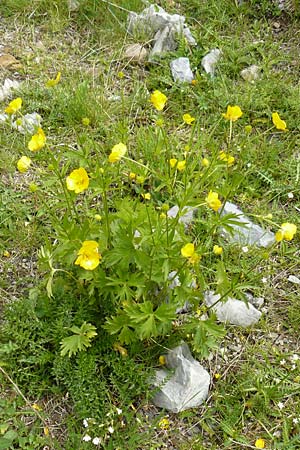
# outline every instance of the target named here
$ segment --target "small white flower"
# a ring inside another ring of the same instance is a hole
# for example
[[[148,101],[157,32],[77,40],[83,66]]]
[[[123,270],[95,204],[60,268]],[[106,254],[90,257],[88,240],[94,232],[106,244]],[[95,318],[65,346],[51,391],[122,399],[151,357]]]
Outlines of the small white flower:
[[[284,408],[284,404],[281,402],[280,401],[277,405],[280,410],[282,410]]]
[[[85,435],[82,439],[83,441],[87,442],[91,441],[91,437],[89,435]]]
[[[300,358],[298,354],[293,354],[291,358],[292,361],[295,362],[299,360]]]
[[[264,284],[268,282],[268,279],[265,277],[263,277],[261,281],[263,282],[261,283],[265,283]]]
[[[295,425],[299,423],[299,418],[293,418],[292,422],[293,420],[293,424],[295,424]]]
[[[296,365],[294,364],[292,364],[291,369],[292,371],[296,369]]]
[[[250,163],[251,162],[247,163],[247,167],[249,168],[253,165]]]
[[[122,414],[122,409],[116,408],[117,414],[120,415]]]
[[[115,433],[114,432],[114,428],[111,426],[109,427],[108,428],[108,432],[111,434]]]
[[[93,444],[95,445],[99,445],[101,441],[99,437],[95,437],[92,441]]]
[[[294,198],[294,194],[291,192],[290,191],[287,195],[289,199],[293,199]]]
[[[284,359],[283,358],[280,362],[280,365],[284,366],[286,364],[286,360]]]
[[[281,432],[278,430],[274,432],[273,435],[274,437],[279,438],[281,437]]]
[[[243,252],[246,253],[250,250],[249,249],[247,246],[243,246],[242,249]]]
[[[84,419],[83,421],[83,425],[86,429],[89,425],[88,424],[88,420],[86,419]]]

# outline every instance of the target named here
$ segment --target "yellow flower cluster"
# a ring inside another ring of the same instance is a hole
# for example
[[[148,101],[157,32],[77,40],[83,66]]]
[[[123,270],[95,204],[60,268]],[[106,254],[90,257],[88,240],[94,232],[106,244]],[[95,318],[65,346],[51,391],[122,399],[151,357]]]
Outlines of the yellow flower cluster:
[[[230,154],[225,152],[222,149],[219,153],[219,159],[227,163],[228,167],[230,167],[234,164],[235,160],[235,158],[231,155]]]
[[[92,240],[88,240],[83,242],[81,247],[77,254],[77,258],[74,265],[78,265],[86,270],[93,270],[98,266],[100,262],[102,257],[98,250],[98,243]]]
[[[185,169],[186,165],[186,160],[183,160],[179,161],[175,158],[171,158],[169,161],[170,166],[172,169],[176,167],[177,170],[179,171],[183,171]]]

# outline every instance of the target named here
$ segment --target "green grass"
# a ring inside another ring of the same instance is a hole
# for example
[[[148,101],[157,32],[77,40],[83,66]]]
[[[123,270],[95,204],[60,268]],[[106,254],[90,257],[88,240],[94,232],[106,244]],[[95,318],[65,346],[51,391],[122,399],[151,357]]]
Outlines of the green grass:
[[[43,448],[74,450],[98,448],[82,439],[86,435],[102,438],[101,449],[157,449],[174,447],[183,450],[255,448],[255,440],[263,438],[268,449],[298,450],[300,423],[299,395],[300,367],[297,335],[300,323],[298,285],[287,280],[289,275],[298,276],[299,232],[292,241],[273,245],[269,250],[250,247],[245,254],[237,244],[229,244],[217,231],[221,218],[204,204],[209,189],[239,205],[254,221],[277,232],[277,226],[287,221],[299,225],[300,192],[299,133],[299,45],[295,37],[299,24],[299,17],[282,13],[269,1],[248,1],[238,8],[233,1],[160,1],[169,12],[184,14],[199,45],[195,49],[180,41],[179,49],[152,64],[136,65],[123,57],[125,45],[138,41],[147,45],[147,36],[126,33],[127,10],[141,11],[143,6],[136,0],[117,2],[82,0],[78,11],[70,13],[66,2],[3,0],[0,10],[11,51],[23,63],[20,70],[22,113],[39,112],[47,139],[46,147],[33,154],[26,150],[31,134],[22,135],[5,123],[0,122],[0,305],[1,309],[0,354],[1,369],[0,448]],[[195,355],[213,376],[209,400],[200,407],[177,415],[159,411],[151,405],[150,379],[161,355],[181,341],[186,339]],[[227,326],[202,334],[199,342],[188,328],[187,316],[173,323],[173,308],[188,299],[193,303],[193,325],[200,311],[205,312],[202,297],[204,289],[216,289],[242,299],[246,291],[265,298],[264,314],[253,330]],[[72,328],[85,322],[95,325],[98,331],[87,351],[77,351],[73,357],[61,356],[61,340],[72,337]],[[103,257],[97,270],[87,271],[74,265],[82,241],[97,240]],[[168,63],[177,56],[189,56],[197,82],[193,86],[173,83]],[[175,204],[200,207],[193,225],[188,228],[170,221],[166,230],[164,212]],[[65,178],[77,167],[84,167],[90,176],[90,188],[78,195],[66,189]],[[201,59],[210,49],[218,47],[223,53],[213,80],[202,71]],[[240,106],[244,114],[233,126],[233,136],[229,139],[229,123],[221,117],[229,104]],[[195,266],[187,265],[179,251],[187,242],[194,242],[201,259]],[[129,150],[122,162],[110,165],[106,160],[114,144],[125,142]],[[169,97],[165,110],[158,113],[149,102],[150,93],[158,88]],[[241,79],[240,71],[252,63],[262,68],[262,78],[252,84]],[[276,110],[287,123],[289,132],[280,132],[272,126],[271,116]],[[28,173],[16,172],[16,163],[24,153],[34,161]],[[169,158],[187,159],[187,169],[174,175],[169,165]],[[170,292],[167,276],[171,270],[179,271],[181,286]],[[235,156],[235,164],[229,168],[217,158],[221,149]],[[51,89],[45,88],[45,82],[62,72],[60,83]],[[183,124],[182,115],[188,112],[197,119],[192,127]],[[211,251],[216,243],[224,248],[221,258]],[[159,420],[167,415],[169,429],[160,429]],[[204,156],[212,163],[206,172],[200,164]],[[191,279],[197,282],[197,291],[190,290]],[[131,171],[145,180],[130,179]],[[83,117],[91,120],[87,126],[82,123]],[[142,197],[151,192],[150,202]],[[87,428],[82,421],[91,417]],[[133,235],[138,228],[142,238]],[[170,295],[168,307],[163,299]],[[278,32],[273,22],[281,24]],[[165,124],[156,125],[161,117]],[[244,128],[252,125],[250,134]],[[8,105],[3,101],[1,111]]]

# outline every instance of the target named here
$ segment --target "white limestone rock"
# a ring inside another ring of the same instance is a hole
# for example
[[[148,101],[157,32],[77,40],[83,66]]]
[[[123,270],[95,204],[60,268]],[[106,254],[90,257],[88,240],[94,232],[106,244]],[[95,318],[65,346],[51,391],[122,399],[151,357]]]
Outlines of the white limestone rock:
[[[183,223],[186,227],[190,225],[192,222],[197,211],[197,208],[188,206],[186,206],[180,211],[180,216],[178,221],[179,223]],[[167,212],[167,216],[170,218],[176,218],[179,212],[179,207],[176,205],[172,206]]]
[[[127,24],[127,28],[130,33],[139,32],[146,33],[152,41],[153,48],[150,54],[150,59],[155,55],[160,55],[168,51],[174,51],[177,47],[177,40],[178,36],[183,35],[191,46],[197,44],[185,22],[185,17],[177,14],[169,14],[161,7],[157,5],[151,5],[139,14],[132,12],[129,13]]]
[[[131,61],[137,62],[141,62],[145,60],[147,56],[148,53],[144,46],[138,43],[134,43],[136,44],[131,44],[126,47],[124,55],[127,58]]]
[[[220,294],[216,294],[212,291],[204,293],[204,299],[207,306],[211,308],[216,315],[218,320],[221,322],[244,327],[248,327],[257,323],[260,318],[262,313],[255,308],[251,303],[246,304],[245,302],[229,297],[225,302],[219,301],[221,297]]]
[[[192,71],[190,67],[190,62],[188,58],[185,57],[181,57],[171,61],[170,66],[172,74],[174,81],[185,82],[186,82],[190,83],[194,78],[193,72]]]
[[[153,382],[156,387],[160,387],[160,391],[156,392],[152,400],[155,405],[176,413],[201,405],[207,398],[211,379],[209,373],[192,357],[187,343],[183,344],[169,351],[166,357],[166,368],[175,371],[171,376],[171,371],[162,369],[156,371],[155,381]]]
[[[36,132],[37,128],[41,127],[42,118],[38,113],[34,112],[35,113],[31,113],[27,114],[21,118],[20,118],[12,123],[12,127],[17,130],[21,133],[23,134],[27,133],[32,134]]]
[[[216,67],[221,57],[222,51],[216,48],[214,49],[213,49],[206,55],[202,58],[201,64],[207,74],[209,74],[213,77],[215,74]]]
[[[252,65],[244,69],[240,72],[241,77],[246,81],[252,83],[253,83],[261,78],[261,70],[259,66],[255,65]]]
[[[16,80],[10,80],[8,77],[4,82],[2,86],[0,88],[0,101],[3,101],[12,96],[14,90],[17,90],[20,86],[21,83]]]
[[[264,229],[258,225],[255,224],[246,216],[243,213],[236,205],[232,203],[227,201],[223,207],[222,216],[228,214],[232,214],[236,215],[238,220],[242,225],[232,225],[233,230],[233,234],[231,234],[224,229],[223,228],[222,233],[227,237],[229,241],[237,243],[241,245],[256,245],[260,247],[267,247],[271,245],[275,242],[275,237],[274,233]]]

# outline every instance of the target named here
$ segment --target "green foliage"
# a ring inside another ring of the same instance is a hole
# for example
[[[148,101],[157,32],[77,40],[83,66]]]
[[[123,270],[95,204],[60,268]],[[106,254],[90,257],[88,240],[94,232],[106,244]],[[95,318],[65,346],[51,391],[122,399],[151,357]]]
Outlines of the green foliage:
[[[70,357],[77,354],[77,352],[84,350],[91,346],[91,339],[97,335],[96,331],[96,327],[88,323],[84,322],[80,328],[76,326],[71,327],[69,330],[73,332],[73,335],[63,339],[61,342],[61,355],[65,357],[66,353]]]

